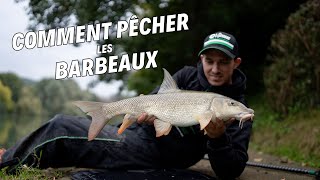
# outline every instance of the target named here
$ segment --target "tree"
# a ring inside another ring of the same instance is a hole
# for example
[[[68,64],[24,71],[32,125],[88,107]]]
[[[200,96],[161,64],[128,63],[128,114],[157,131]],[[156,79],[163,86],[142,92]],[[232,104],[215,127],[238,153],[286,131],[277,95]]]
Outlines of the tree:
[[[108,82],[114,79],[121,79],[125,81],[124,85],[128,85],[127,80],[133,80],[136,82],[130,82],[130,88],[142,92],[141,88],[145,82],[161,82],[161,76],[146,76],[155,73],[162,74],[161,67],[165,67],[171,73],[175,72],[185,65],[193,65],[197,63],[197,55],[202,46],[205,36],[216,31],[224,31],[232,33],[237,37],[240,47],[240,54],[243,59],[242,68],[249,77],[249,83],[248,87],[255,93],[258,88],[263,86],[262,69],[269,44],[271,35],[279,28],[283,26],[288,15],[296,10],[300,4],[307,0],[297,0],[293,1],[287,0],[266,0],[256,1],[250,0],[244,1],[222,0],[185,1],[181,0],[173,0],[167,1],[163,0],[143,1],[139,0],[129,1],[118,0],[110,1],[95,1],[77,0],[73,1],[69,0],[64,1],[60,0],[46,0],[42,1],[34,0],[30,0],[28,12],[31,18],[30,24],[32,28],[43,27],[47,28],[64,27],[72,24],[72,19],[76,19],[76,24],[81,25],[102,22],[115,22],[121,19],[127,20],[132,14],[136,14],[139,18],[181,13],[187,13],[189,17],[188,25],[190,30],[186,31],[166,33],[118,39],[114,38],[113,32],[110,33],[112,37],[105,41],[99,41],[98,44],[114,44],[116,50],[112,53],[126,52],[130,54],[134,52],[142,52],[148,50],[159,50],[156,60],[159,68],[151,73],[146,70],[141,72],[137,75],[125,72],[100,75],[100,79]],[[131,75],[142,79],[139,80],[129,76]],[[149,84],[155,87],[154,83]]]
[[[24,86],[21,91],[21,95],[16,105],[16,113],[20,115],[41,115],[42,111],[41,101],[40,101],[39,97],[35,96],[34,90],[33,88],[28,86]]]
[[[5,113],[3,112],[8,112],[12,111],[14,107],[14,103],[12,99],[12,94],[10,88],[4,85],[3,84],[1,80],[0,81],[0,112]]]
[[[12,73],[2,73],[4,74],[0,74],[0,79],[4,85],[9,87],[12,93],[12,100],[15,102],[17,102],[20,96],[20,91],[23,85],[23,83],[21,79],[16,75]]]
[[[81,25],[97,22],[103,22],[107,21],[114,22],[119,20],[124,14],[133,10],[136,1],[125,1],[121,0],[109,1],[104,1],[72,0],[29,0],[29,7],[27,10],[30,17],[30,21],[29,28],[34,30],[41,26],[45,29],[50,29],[54,28],[65,27],[76,24]],[[16,2],[21,2],[26,0],[16,0]]]
[[[298,110],[318,106],[320,103],[320,41],[320,2],[317,0],[310,0],[302,5],[298,11],[289,16],[285,28],[279,31],[273,35],[271,43],[269,60],[271,64],[265,71],[265,84],[267,91],[267,95],[270,100],[271,107],[276,111],[284,115]]]
[[[92,94],[86,91],[82,91],[75,81],[70,79],[66,80],[43,79],[36,85],[37,96],[38,95],[41,101],[42,107],[46,110],[48,115],[51,117],[59,113],[75,114],[79,114],[81,112],[70,102],[77,100],[96,100],[96,97]]]

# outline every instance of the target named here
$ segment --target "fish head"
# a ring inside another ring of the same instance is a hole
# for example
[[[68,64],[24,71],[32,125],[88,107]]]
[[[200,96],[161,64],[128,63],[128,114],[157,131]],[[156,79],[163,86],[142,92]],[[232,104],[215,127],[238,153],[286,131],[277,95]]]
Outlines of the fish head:
[[[212,106],[213,111],[216,113],[216,117],[223,120],[223,121],[227,121],[232,118],[234,118],[242,122],[248,120],[252,120],[254,115],[254,110],[246,107],[245,105],[240,102],[230,98],[226,97],[219,97],[213,99]]]

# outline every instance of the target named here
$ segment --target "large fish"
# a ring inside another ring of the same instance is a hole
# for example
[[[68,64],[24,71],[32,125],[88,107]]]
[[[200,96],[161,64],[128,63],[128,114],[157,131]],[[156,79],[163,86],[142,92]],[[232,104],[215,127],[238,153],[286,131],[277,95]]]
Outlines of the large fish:
[[[157,94],[140,96],[109,103],[82,101],[76,101],[73,103],[83,111],[92,117],[92,122],[89,129],[88,138],[89,141],[94,139],[111,118],[117,115],[126,114],[121,127],[119,129],[118,133],[121,133],[136,120],[139,115],[145,112],[150,115],[154,115],[156,118],[154,122],[157,137],[168,134],[173,126],[184,127],[200,124],[201,130],[207,126],[212,119],[213,122],[217,118],[221,119],[224,121],[234,118],[240,121],[239,126],[241,126],[244,121],[252,120],[255,112],[241,103],[228,97],[216,93],[184,90],[178,89],[176,83],[170,74],[164,69],[164,79]]]

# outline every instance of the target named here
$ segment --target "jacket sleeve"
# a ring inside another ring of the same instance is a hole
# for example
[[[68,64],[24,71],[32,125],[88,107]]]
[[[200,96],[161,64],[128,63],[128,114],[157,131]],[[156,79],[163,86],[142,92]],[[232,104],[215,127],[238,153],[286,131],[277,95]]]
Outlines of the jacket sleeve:
[[[240,176],[244,169],[248,160],[248,156],[247,152],[252,126],[252,121],[246,121],[243,125],[243,129],[239,128],[239,121],[235,121],[228,127],[223,135],[218,138],[209,138],[207,146],[208,150],[208,154],[210,162],[212,168],[215,172],[218,177],[222,179],[232,179]]]

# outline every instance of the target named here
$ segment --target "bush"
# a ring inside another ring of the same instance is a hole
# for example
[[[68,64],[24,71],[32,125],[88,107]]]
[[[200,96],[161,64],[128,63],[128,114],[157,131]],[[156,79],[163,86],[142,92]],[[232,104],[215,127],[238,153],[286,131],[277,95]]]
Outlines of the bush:
[[[270,49],[270,53],[268,59],[271,64],[264,72],[264,80],[266,88],[266,93],[272,108],[277,112],[283,115],[303,109],[318,106],[320,102],[320,2],[317,0],[308,0],[305,4],[301,5],[300,9],[288,17],[287,23],[284,29],[277,32],[272,36]]]

